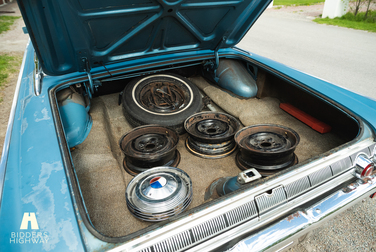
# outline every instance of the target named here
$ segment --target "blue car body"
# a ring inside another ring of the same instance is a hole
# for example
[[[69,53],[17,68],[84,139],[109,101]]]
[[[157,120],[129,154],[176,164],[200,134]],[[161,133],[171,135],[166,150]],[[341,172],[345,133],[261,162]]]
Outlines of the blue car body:
[[[43,36],[42,30],[35,30],[33,22],[40,25],[41,19],[34,19],[31,15],[34,6],[32,1],[19,1],[23,14],[29,17],[27,24],[33,43],[29,43],[26,49],[18,82],[7,132],[0,168],[0,194],[1,198],[0,223],[1,251],[103,251],[116,248],[128,242],[101,238],[93,233],[78,205],[77,198],[81,192],[75,189],[77,182],[70,171],[62,155],[64,142],[57,126],[58,115],[53,111],[56,101],[51,96],[51,91],[58,86],[66,86],[88,80],[88,74],[74,56],[72,62],[66,55],[77,53],[74,42],[56,56],[50,49],[57,45],[48,41],[51,37],[45,37],[45,44],[39,45],[40,40]],[[97,50],[96,52],[82,51],[86,59],[91,63],[90,74],[93,79],[109,76],[109,72],[124,71],[131,68],[136,68],[140,71],[152,71],[155,64],[162,66],[168,65],[171,61],[192,62],[198,59],[215,60],[214,50],[220,58],[241,58],[266,68],[270,73],[300,85],[317,97],[330,101],[361,119],[367,126],[362,137],[351,143],[360,142],[366,138],[372,138],[376,129],[376,101],[268,59],[233,47],[243,36],[248,29],[240,29],[241,33],[226,41],[227,45],[216,48],[217,41],[211,42],[209,46],[198,49],[190,48],[165,50],[162,54],[151,50],[129,56],[130,60],[125,61]],[[247,246],[256,250],[270,249],[274,243],[283,242],[271,240],[258,247],[257,242],[263,233],[282,232],[293,235],[313,220],[307,217],[288,222],[290,228],[283,229],[287,226],[283,221],[278,224],[267,226],[263,230],[240,243],[234,249],[240,251]],[[349,201],[354,201],[367,196],[376,191],[376,186],[372,177],[373,184],[362,185],[352,198],[332,200],[332,206]],[[36,94],[35,77],[35,51],[44,62],[43,69],[45,73],[39,95]],[[267,1],[253,8],[259,8],[257,15],[251,17],[253,23],[268,4]],[[47,57],[64,57],[63,61],[57,63]],[[324,208],[321,218],[333,211],[328,207]],[[65,10],[50,8],[58,15]],[[90,125],[80,125],[86,130],[90,131]],[[249,28],[251,22],[247,21],[245,25]],[[61,47],[67,42],[59,41]],[[163,6],[167,6],[170,1],[165,1]],[[38,49],[32,44],[38,42]],[[58,31],[61,27],[50,28]],[[93,61],[103,62],[104,66]],[[63,8],[70,8],[69,4]],[[203,252],[206,247],[201,247]]]

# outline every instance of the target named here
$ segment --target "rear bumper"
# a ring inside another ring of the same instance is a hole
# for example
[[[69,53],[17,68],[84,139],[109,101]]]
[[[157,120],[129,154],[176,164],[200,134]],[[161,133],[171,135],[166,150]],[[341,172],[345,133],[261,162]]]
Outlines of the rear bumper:
[[[248,237],[242,240],[227,250],[232,252],[249,251],[280,251],[291,246],[295,245],[298,238],[313,230],[350,207],[358,203],[365,198],[376,192],[376,175],[373,175],[370,179],[360,180],[343,187],[342,189],[309,206],[294,212],[287,217]]]

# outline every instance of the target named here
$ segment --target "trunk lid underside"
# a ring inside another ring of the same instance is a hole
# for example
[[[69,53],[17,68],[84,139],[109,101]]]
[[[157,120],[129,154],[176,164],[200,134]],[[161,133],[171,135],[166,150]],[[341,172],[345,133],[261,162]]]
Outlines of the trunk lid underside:
[[[237,44],[261,14],[269,3],[269,1],[256,0],[248,1],[202,1],[196,0],[174,1],[135,0],[131,1],[68,0],[50,1],[44,0],[40,1],[20,0],[18,3],[33,44],[44,72],[50,75],[60,75],[78,71],[89,71],[93,68],[132,58],[171,53],[188,50],[214,50],[231,47]]]

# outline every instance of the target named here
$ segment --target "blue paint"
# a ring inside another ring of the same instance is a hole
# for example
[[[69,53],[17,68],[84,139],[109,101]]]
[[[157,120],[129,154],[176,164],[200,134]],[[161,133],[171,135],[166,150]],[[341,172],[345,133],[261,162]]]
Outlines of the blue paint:
[[[77,145],[82,143],[86,138],[90,132],[92,125],[92,119],[88,113],[85,107],[79,104],[73,102],[68,99],[63,106],[59,107],[61,117],[64,127],[66,137],[69,147],[73,147]]]
[[[48,2],[28,0],[20,0],[19,6],[32,41],[35,47],[43,69],[48,75],[60,75],[80,71],[84,71],[85,67],[81,60],[86,58],[91,68],[98,67],[103,64],[109,65],[115,62],[170,53],[171,54],[187,51],[214,50],[233,46],[238,43],[272,0],[234,1],[209,1],[205,2],[177,1],[125,1],[111,1],[89,0],[73,1],[57,0]]]
[[[7,161],[5,179],[3,187],[3,196],[0,211],[0,222],[2,226],[0,230],[0,251],[85,251],[76,218],[75,209],[72,204],[72,198],[61,155],[55,127],[51,112],[51,106],[48,96],[48,85],[43,88],[40,96],[34,96],[33,87],[33,59],[34,53],[31,44],[27,48],[27,55],[25,67],[22,78],[18,100]],[[21,229],[22,219],[25,213],[35,213],[38,229],[32,229],[30,222],[27,229]]]
[[[223,182],[222,192],[223,190],[223,195],[225,195],[232,192],[237,190],[241,188],[241,183],[240,185],[237,181],[237,176],[236,176],[229,179],[224,183]]]
[[[244,65],[239,61],[228,59],[221,59],[218,68],[216,72],[217,76],[216,80],[218,80],[218,85],[240,96],[247,98],[255,97],[257,94],[257,90],[258,90],[256,82],[251,76]]]

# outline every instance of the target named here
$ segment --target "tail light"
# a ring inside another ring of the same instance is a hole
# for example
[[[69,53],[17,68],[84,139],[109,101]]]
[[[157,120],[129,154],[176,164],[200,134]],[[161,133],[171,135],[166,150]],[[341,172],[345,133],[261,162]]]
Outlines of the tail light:
[[[374,164],[371,159],[369,159],[366,155],[362,154],[361,153],[358,157],[357,155],[355,169],[357,176],[359,176],[361,178],[367,177],[371,175],[373,175],[372,174],[374,170]]]

